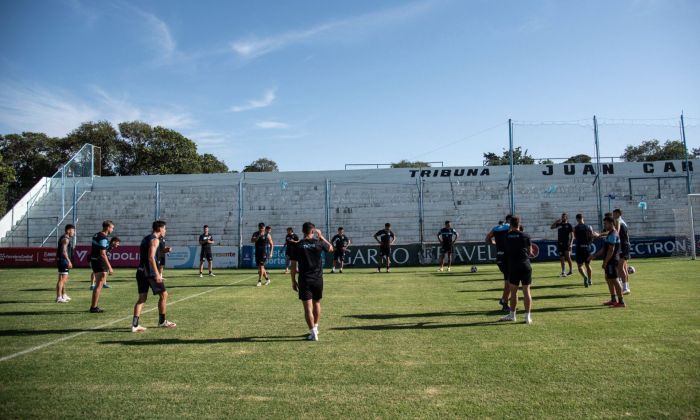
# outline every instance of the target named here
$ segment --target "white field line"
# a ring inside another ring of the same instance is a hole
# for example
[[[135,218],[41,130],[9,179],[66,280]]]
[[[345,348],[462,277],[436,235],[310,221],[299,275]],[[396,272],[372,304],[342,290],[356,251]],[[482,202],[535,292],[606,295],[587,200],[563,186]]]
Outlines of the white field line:
[[[133,318],[133,315],[130,315],[90,329],[68,335],[52,341],[33,347],[21,351],[13,354],[1,357],[0,362],[2,362],[13,359],[17,357],[37,351],[42,349],[74,338],[90,332],[97,331],[120,322],[122,322]],[[239,281],[209,289],[199,293],[185,297],[181,299],[168,303],[169,306],[194,298],[195,298],[219,289],[230,286],[255,277],[255,275],[238,280]],[[153,308],[143,311],[142,314],[154,311],[158,309],[157,306],[153,307]]]

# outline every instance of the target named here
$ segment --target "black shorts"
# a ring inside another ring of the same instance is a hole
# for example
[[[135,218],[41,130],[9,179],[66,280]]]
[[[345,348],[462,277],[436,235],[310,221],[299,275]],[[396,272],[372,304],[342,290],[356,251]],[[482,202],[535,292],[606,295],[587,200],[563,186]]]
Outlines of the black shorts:
[[[449,244],[442,244],[441,246],[441,250],[442,254],[451,253],[453,252],[453,244],[451,243]]]
[[[318,301],[322,299],[323,291],[323,280],[311,280],[313,281],[299,279],[298,288],[299,299],[303,301],[313,300]]]
[[[588,247],[583,247],[577,246],[576,249],[576,261],[578,265],[581,265],[588,261],[588,259],[590,256],[590,248]]]
[[[628,244],[624,244],[621,246],[620,253],[620,257],[625,260],[629,260],[631,258],[630,253],[630,245]]]
[[[164,267],[166,263],[166,256],[164,255],[162,255],[159,261],[160,267]]]
[[[206,259],[207,261],[211,261],[213,260],[212,251],[210,250],[206,250],[202,249],[200,253],[200,262],[202,262]]]
[[[564,243],[558,242],[557,245],[557,249],[560,256],[563,256],[564,252],[567,252],[571,251],[571,247],[569,243]]]
[[[510,284],[517,286],[521,284],[524,286],[531,285],[532,281],[532,270],[530,264],[527,265],[511,266],[508,270],[509,275],[508,280]]]
[[[610,260],[605,268],[605,275],[606,279],[616,279],[618,276],[617,268],[619,261],[619,259],[614,259]]]
[[[379,254],[383,257],[390,257],[391,253],[391,248],[387,246],[380,246]]]
[[[264,249],[256,249],[255,252],[255,256],[256,266],[264,266],[267,259],[266,256],[266,250]]]
[[[69,274],[68,261],[62,258],[57,260],[57,263],[58,273],[63,275],[64,274]]]
[[[105,273],[109,272],[109,268],[106,265],[102,259],[96,260],[92,260],[92,258],[90,262],[93,273]]]
[[[496,259],[496,263],[499,269],[502,273],[504,278],[504,280],[508,280],[508,268],[507,263],[505,260],[505,254],[502,252],[497,252]]]
[[[166,291],[166,287],[164,283],[165,282],[157,283],[154,276],[147,275],[145,271],[138,269],[136,273],[137,286],[139,294],[144,294],[148,292],[149,288],[153,291],[153,295],[158,295]]]
[[[344,261],[345,249],[336,249],[334,252],[333,256],[333,260],[337,262],[342,262]]]

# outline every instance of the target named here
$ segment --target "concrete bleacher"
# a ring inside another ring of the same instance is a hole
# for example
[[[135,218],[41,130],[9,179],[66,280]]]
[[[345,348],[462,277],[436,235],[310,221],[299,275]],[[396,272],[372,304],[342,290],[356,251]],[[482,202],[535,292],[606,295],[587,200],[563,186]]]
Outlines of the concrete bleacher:
[[[303,222],[310,220],[325,231],[330,226],[329,238],[341,224],[355,244],[373,244],[372,235],[387,222],[391,223],[400,243],[419,243],[422,235],[424,242],[435,242],[437,232],[445,220],[451,220],[464,241],[481,241],[489,229],[510,210],[509,167],[473,168],[467,176],[462,168],[435,168],[425,174],[407,169],[384,169],[336,171],[112,177],[96,177],[77,205],[78,244],[88,244],[92,234],[100,230],[102,220],[111,219],[116,224],[115,234],[126,244],[137,244],[147,232],[156,214],[168,222],[168,243],[172,245],[195,245],[203,224],[208,224],[218,244],[231,246],[246,245],[260,221],[272,225],[275,243],[283,243],[286,226],[292,226],[299,232]],[[640,163],[614,163],[614,172],[601,175],[602,209],[621,207],[634,236],[660,236],[677,234],[679,222],[672,216],[687,206],[686,185],[681,162],[672,161],[675,171],[662,171],[669,166],[664,162],[655,162],[653,174]],[[515,166],[515,206],[527,230],[534,238],[553,239],[556,233],[548,227],[565,210],[572,218],[578,211],[587,216],[587,221],[598,229],[595,175],[584,172],[584,164],[567,167],[576,174],[566,175],[562,165],[553,165],[553,175],[544,175],[550,169],[545,165]],[[61,188],[52,188],[10,232],[0,232],[2,246],[35,246],[48,237],[62,211],[72,200],[73,189],[69,184],[62,197]],[[700,181],[696,176],[692,182],[693,191],[700,191]],[[73,222],[73,214],[69,213],[62,224]],[[639,207],[641,201],[647,204],[646,210]],[[418,221],[423,216],[423,232]],[[55,242],[52,237],[47,243],[52,247]],[[608,194],[616,197],[609,204]],[[697,169],[700,160],[691,162]]]

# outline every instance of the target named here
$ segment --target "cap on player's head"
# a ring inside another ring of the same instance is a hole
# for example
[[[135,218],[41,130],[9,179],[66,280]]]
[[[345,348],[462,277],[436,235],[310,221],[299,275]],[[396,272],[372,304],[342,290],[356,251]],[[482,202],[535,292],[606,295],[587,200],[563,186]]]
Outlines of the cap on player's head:
[[[512,220],[512,216],[511,214],[507,214],[505,217],[505,221],[506,223],[510,223],[511,218]]]
[[[577,213],[579,214],[576,214],[576,220],[580,221],[583,220],[583,215],[581,213]]]
[[[315,226],[313,223],[309,222],[305,222],[302,227],[302,232],[306,235],[312,233],[315,228]]]
[[[389,223],[385,223],[385,227],[386,229],[391,228],[391,224]]]
[[[338,227],[338,232],[340,232],[344,231],[344,227],[340,226],[342,227]]]
[[[152,227],[153,232],[159,231],[166,226],[166,222],[161,220],[157,220],[153,222]]]
[[[512,229],[518,229],[520,225],[520,217],[518,216],[511,216],[510,221],[510,225]]]
[[[261,222],[259,223],[258,224],[258,229],[263,229],[265,227],[265,223]]]
[[[110,220],[104,220],[102,224],[102,228],[105,229],[109,228],[110,226],[114,226],[113,222]]]
[[[67,224],[65,227],[65,232],[68,233],[70,229],[75,229],[75,226],[71,224]]]

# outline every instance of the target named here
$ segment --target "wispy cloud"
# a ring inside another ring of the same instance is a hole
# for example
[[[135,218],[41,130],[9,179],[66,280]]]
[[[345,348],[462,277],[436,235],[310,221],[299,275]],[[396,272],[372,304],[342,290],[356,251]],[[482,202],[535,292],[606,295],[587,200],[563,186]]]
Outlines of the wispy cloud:
[[[277,121],[260,121],[255,123],[255,126],[262,129],[286,129],[290,127],[289,124]]]
[[[154,14],[146,11],[132,4],[124,3],[116,3],[119,8],[129,11],[141,19],[147,35],[146,40],[158,54],[160,60],[166,62],[178,55],[177,44],[172,34],[169,26],[164,21]]]
[[[79,98],[62,89],[50,89],[45,87],[7,80],[2,80],[0,84],[0,126],[10,131],[31,131],[44,132],[52,136],[63,136],[86,121],[107,120],[115,124],[125,121],[140,120],[151,124],[178,130],[192,128],[196,123],[190,113],[176,107],[155,105],[151,106],[140,105],[130,101],[126,95],[116,96],[108,93],[99,87],[92,87],[83,98]]]
[[[272,88],[265,91],[262,98],[249,100],[245,105],[235,106],[231,107],[230,110],[232,112],[240,112],[267,107],[273,104],[276,98],[276,89]]]
[[[428,0],[412,3],[398,7],[352,17],[318,24],[309,28],[287,32],[262,38],[252,37],[237,40],[231,43],[232,50],[242,58],[251,59],[283,48],[290,45],[312,40],[320,36],[344,29],[357,29],[352,33],[366,33],[374,29],[385,27],[390,24],[400,23],[412,19],[428,10],[436,1]]]

